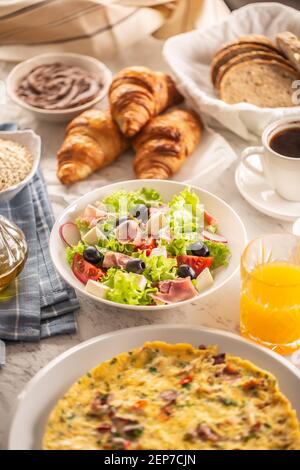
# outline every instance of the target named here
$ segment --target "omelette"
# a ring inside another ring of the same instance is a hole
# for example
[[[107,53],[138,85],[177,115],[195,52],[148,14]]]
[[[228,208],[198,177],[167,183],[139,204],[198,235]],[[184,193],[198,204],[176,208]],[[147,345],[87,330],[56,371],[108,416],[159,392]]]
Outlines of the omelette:
[[[288,400],[280,391],[275,377],[246,360],[226,354],[220,354],[216,346],[201,346],[197,349],[187,344],[174,345],[158,342],[151,342],[138,349],[123,353],[98,366],[77,381],[58,402],[52,412],[47,423],[43,440],[43,449],[48,450],[202,450],[300,450],[300,432],[296,414]]]

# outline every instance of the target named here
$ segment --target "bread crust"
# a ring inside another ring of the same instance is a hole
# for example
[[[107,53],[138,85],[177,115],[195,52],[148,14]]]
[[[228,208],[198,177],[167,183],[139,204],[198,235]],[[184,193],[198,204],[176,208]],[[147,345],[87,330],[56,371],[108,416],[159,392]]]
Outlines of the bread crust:
[[[189,155],[193,153],[202,138],[203,125],[196,112],[178,109],[154,118],[146,126],[138,136],[134,139],[133,144],[136,151],[136,155],[134,161],[134,169],[138,178],[143,179],[168,179],[180,169]]]
[[[114,78],[111,85],[109,93],[110,108],[113,118],[119,127],[120,131],[128,138],[134,137],[147,123],[151,118],[158,115],[166,109],[181,102],[183,98],[178,91],[171,77],[164,73],[152,71],[146,67],[138,66],[133,66],[121,70]]]
[[[270,48],[274,50],[278,50],[274,42],[267,37],[262,35],[256,34],[250,34],[248,35],[243,35],[232,41],[228,42],[224,44],[223,49],[232,45],[239,44],[246,44],[248,43],[253,44],[253,43],[258,45],[263,46]]]
[[[86,178],[94,172],[110,164],[114,161],[129,147],[129,143],[121,133],[117,125],[113,120],[109,110],[103,111],[96,109],[90,109],[73,119],[67,127],[64,141],[57,154],[57,163],[58,161],[57,176],[64,185],[69,185]]]

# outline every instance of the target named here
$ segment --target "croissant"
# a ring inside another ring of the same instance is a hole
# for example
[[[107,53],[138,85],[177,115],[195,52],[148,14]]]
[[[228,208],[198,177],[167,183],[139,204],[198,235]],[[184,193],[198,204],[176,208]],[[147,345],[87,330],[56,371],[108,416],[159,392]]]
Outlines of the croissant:
[[[156,117],[151,120],[134,140],[133,144],[137,153],[134,160],[134,169],[138,178],[143,179],[168,179],[181,168],[188,156],[192,154],[199,143],[201,139],[203,127],[202,123],[198,116],[192,111],[179,110],[175,110],[164,115]]]
[[[91,109],[76,117],[68,126],[66,132],[65,139],[57,155],[58,163],[57,175],[62,183],[68,185],[87,178],[90,174],[108,165],[118,158],[129,146],[129,144],[112,119],[110,111],[103,112],[97,109]]]
[[[133,137],[141,130],[151,117],[158,115],[167,108],[176,104],[182,101],[182,97],[177,90],[171,77],[166,74],[159,72],[155,72],[145,67],[133,66],[124,69],[115,76],[111,85],[109,94],[110,106],[113,118],[117,123],[122,133],[127,137]]]

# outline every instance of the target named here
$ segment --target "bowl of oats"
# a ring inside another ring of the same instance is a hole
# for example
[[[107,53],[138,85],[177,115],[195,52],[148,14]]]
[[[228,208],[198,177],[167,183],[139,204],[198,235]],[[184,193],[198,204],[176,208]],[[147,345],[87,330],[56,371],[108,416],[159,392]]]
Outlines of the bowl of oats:
[[[35,174],[39,164],[41,153],[41,138],[31,130],[19,130],[21,131],[0,132],[0,202],[7,202],[14,198],[29,182]]]

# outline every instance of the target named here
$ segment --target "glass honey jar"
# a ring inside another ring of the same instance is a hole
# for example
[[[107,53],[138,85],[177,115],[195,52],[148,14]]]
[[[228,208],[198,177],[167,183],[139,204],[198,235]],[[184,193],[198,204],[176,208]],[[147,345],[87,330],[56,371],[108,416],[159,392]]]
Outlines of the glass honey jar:
[[[0,215],[0,291],[4,290],[21,272],[26,262],[28,249],[24,233],[22,231],[18,226],[11,222],[6,218]]]

